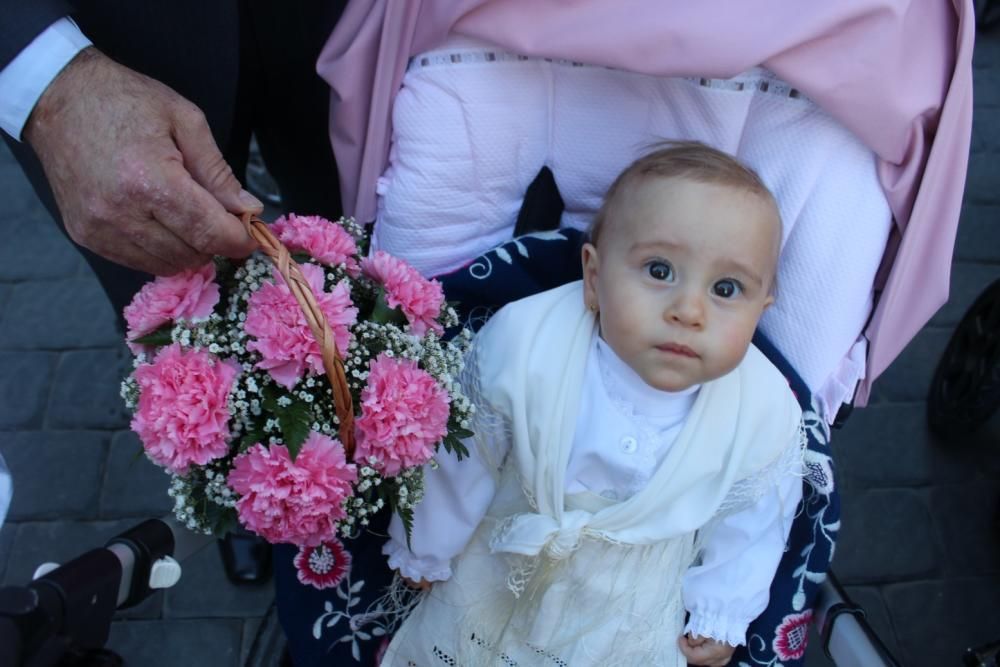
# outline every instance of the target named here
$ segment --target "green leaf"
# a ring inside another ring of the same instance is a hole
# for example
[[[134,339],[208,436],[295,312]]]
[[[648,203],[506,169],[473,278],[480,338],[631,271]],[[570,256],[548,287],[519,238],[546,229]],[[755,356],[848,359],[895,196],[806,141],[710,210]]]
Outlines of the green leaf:
[[[447,452],[452,453],[456,456],[459,461],[470,455],[468,450],[462,441],[450,434],[441,442]]]
[[[171,331],[175,324],[171,321],[163,325],[151,332],[139,337],[132,339],[130,342],[141,345],[159,346],[168,345],[172,342],[171,335]]]
[[[314,420],[309,405],[301,401],[295,401],[290,405],[283,408],[279,407],[275,414],[278,420],[281,431],[281,439],[288,449],[292,462],[296,459],[302,445],[307,438],[311,430],[311,426]]]
[[[249,430],[241,437],[239,445],[239,453],[241,453],[258,443],[267,443],[267,437],[263,430],[255,427]]]
[[[309,263],[313,262],[312,256],[306,252],[298,251],[300,252],[296,252],[290,253],[291,258],[296,262],[300,264]]]
[[[373,309],[371,315],[371,320],[378,323],[386,323],[405,324],[407,320],[400,307],[392,308],[386,303],[385,290],[381,286],[378,291]]]

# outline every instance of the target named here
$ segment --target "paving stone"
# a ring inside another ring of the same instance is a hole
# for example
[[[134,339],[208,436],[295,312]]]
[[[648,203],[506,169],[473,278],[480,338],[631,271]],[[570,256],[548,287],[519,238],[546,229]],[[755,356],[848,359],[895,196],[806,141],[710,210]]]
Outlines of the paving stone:
[[[21,428],[37,428],[41,425],[53,380],[55,368],[59,355],[51,352],[18,352],[0,351],[0,367],[3,371],[0,375],[0,428],[16,427]]]
[[[237,667],[243,621],[239,619],[200,619],[196,620],[152,621],[125,621],[113,623],[107,647],[123,657],[127,666],[142,667]]]
[[[274,590],[271,581],[256,585],[232,585],[226,577],[217,544],[213,542],[183,562],[183,575],[177,585],[167,591],[164,607],[164,618],[237,617],[263,616],[274,598]]]
[[[13,522],[7,521],[0,528],[0,582],[3,581],[9,561],[19,524]]]
[[[994,77],[986,80],[982,86],[974,87],[978,95],[980,88],[1000,89],[996,82],[995,75],[1000,63],[1000,36],[995,31],[991,33],[977,32],[973,55],[973,63],[974,73],[978,74],[977,70],[984,70],[983,75]],[[984,102],[977,96],[975,99],[977,108]]]
[[[148,597],[135,606],[130,608],[116,611],[113,619],[117,620],[148,619],[161,619],[164,596],[164,591],[158,591]]]
[[[945,573],[956,576],[1000,575],[1000,481],[982,481],[961,484],[952,484],[933,488],[930,493],[930,505],[935,527],[944,551]]]
[[[962,210],[955,247],[954,262],[987,262],[996,263],[998,259],[996,250],[1000,243],[1000,206],[996,205],[976,204],[966,202]]]
[[[969,155],[969,168],[966,182],[965,201],[972,204],[995,204],[1000,203],[1000,163],[992,153],[981,152]]]
[[[0,316],[0,349],[74,349],[100,347],[112,347],[120,343],[121,338],[115,325],[115,319],[107,298],[96,279],[74,278],[65,280],[27,282],[16,285],[7,305]]]
[[[28,213],[8,222],[5,226],[13,226],[10,237],[0,247],[0,281],[41,280],[70,277],[78,273],[81,264],[85,264],[83,258],[71,243],[58,229],[47,213],[38,211]]]
[[[963,649],[982,645],[1000,639],[1000,628],[997,624],[997,605],[1000,598],[1000,577],[989,577],[906,583],[885,586],[882,591],[899,640],[901,663],[909,667],[938,667],[960,664]]]
[[[22,585],[28,582],[37,566],[44,562],[65,563],[92,549],[102,547],[111,538],[135,525],[136,521],[111,521],[95,522],[73,521],[48,521],[44,522],[25,522],[20,524],[12,546],[7,570],[3,580],[6,585]]]
[[[131,431],[120,431],[114,435],[108,460],[106,476],[100,498],[100,514],[104,517],[123,517],[128,516],[155,517],[167,514],[172,510],[173,502],[167,494],[170,479],[163,469],[151,462],[143,453],[141,444],[137,436]]]
[[[1000,152],[1000,124],[996,123],[996,119],[1000,113],[1000,106],[982,107],[974,109],[971,148],[971,152],[976,153],[982,152],[995,153]]]
[[[844,584],[849,585],[911,580],[939,574],[941,559],[932,529],[932,520],[921,492],[908,489],[843,490],[842,498],[842,526],[838,539],[833,569]]]
[[[979,449],[970,447],[954,448],[940,446],[928,430],[926,419],[926,405],[922,402],[905,404],[892,403],[872,405],[854,411],[843,428],[833,434],[831,445],[838,468],[838,478],[844,488],[862,488],[923,485],[935,482],[955,482],[968,479],[969,473],[979,462]]]
[[[874,384],[872,403],[924,401],[927,397],[933,373],[952,333],[951,328],[925,328],[919,332]]]
[[[241,654],[243,667],[272,667],[280,665],[287,646],[287,641],[278,619],[276,608],[272,606],[265,617],[261,619],[254,618],[246,619]]]
[[[967,262],[957,262],[953,265],[948,301],[933,317],[930,324],[936,327],[955,327],[961,320],[969,308],[988,286],[1000,278],[1000,264],[987,264]],[[1000,221],[998,221],[995,242],[1000,246]]]
[[[123,345],[119,348],[67,352],[63,354],[55,376],[47,417],[47,428],[119,429],[128,427],[129,417],[120,394],[120,383],[131,363],[127,349]]]
[[[891,655],[898,658],[900,650],[891,618],[882,595],[877,587],[871,586],[853,586],[844,588],[849,599],[865,610],[865,618],[874,633],[889,651]]]
[[[12,218],[25,213],[37,207],[41,207],[28,180],[4,144],[4,159],[0,160],[0,199],[3,203],[3,216]]]
[[[20,433],[8,442],[0,442],[0,449],[13,475],[15,490],[9,515],[16,520],[67,519],[96,519],[98,494],[101,485],[110,437],[105,433],[77,431],[73,432],[32,431]]]

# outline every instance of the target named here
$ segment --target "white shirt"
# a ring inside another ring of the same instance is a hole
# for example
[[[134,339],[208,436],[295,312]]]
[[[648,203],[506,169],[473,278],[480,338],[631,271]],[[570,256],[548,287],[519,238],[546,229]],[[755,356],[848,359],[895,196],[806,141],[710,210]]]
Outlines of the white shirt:
[[[697,396],[698,387],[672,394],[651,388],[599,338],[588,358],[584,391],[566,476],[566,493],[587,491],[622,501],[641,489],[667,455]],[[759,502],[722,520],[707,540],[701,563],[690,568],[683,579],[683,599],[691,616],[686,631],[719,638],[745,635],[747,625],[767,607],[770,586],[802,493],[802,479],[789,475],[774,491]],[[413,580],[441,581],[451,577],[450,560],[462,552],[489,507],[496,489],[489,466],[470,446],[471,457],[459,463],[452,455],[441,454],[438,469],[425,468],[425,497],[416,507],[409,551],[401,521],[395,516],[390,526],[390,540],[383,549],[391,566]],[[506,454],[509,443],[499,441],[489,458],[499,462]]]
[[[21,134],[29,116],[47,87],[70,61],[83,49],[92,43],[84,36],[74,22],[67,18],[62,18],[51,25],[39,35],[0,71],[0,128],[17,140],[21,140]]]

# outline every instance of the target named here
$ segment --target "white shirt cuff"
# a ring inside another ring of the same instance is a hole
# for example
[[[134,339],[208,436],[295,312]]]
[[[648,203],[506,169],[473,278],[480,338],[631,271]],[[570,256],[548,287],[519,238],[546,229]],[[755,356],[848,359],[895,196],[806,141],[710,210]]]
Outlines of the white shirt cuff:
[[[0,73],[0,128],[19,141],[25,124],[38,101],[48,86],[62,70],[81,50],[91,45],[91,41],[85,37],[73,21],[64,17],[51,25],[18,54]]]

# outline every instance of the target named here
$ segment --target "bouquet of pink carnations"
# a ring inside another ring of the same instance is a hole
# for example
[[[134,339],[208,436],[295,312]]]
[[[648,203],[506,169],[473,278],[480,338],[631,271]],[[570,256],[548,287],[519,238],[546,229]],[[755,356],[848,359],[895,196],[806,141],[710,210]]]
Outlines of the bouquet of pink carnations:
[[[238,522],[269,541],[311,547],[359,531],[376,511],[388,506],[410,524],[413,506],[422,496],[421,466],[432,458],[439,446],[462,457],[473,407],[457,381],[472,334],[465,330],[445,341],[441,334],[459,323],[454,310],[446,304],[440,283],[424,278],[406,263],[381,251],[364,257],[364,231],[351,220],[288,215],[268,227],[258,220],[243,220],[263,248],[241,263],[219,258],[204,267],[147,283],[125,309],[128,344],[135,354],[134,369],[124,381],[121,392],[134,416],[130,425],[140,438],[146,455],[173,476],[170,491],[178,518],[193,530],[221,534]]]

